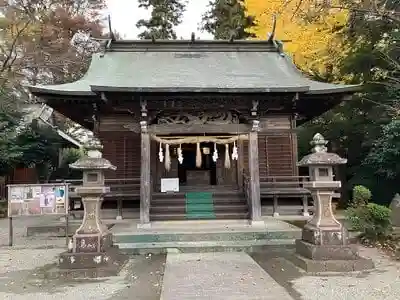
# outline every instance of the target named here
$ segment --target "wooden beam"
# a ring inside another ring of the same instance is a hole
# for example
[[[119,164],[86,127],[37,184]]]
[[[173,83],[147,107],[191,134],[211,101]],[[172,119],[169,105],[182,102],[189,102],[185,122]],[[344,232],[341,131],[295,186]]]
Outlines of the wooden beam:
[[[258,137],[259,121],[254,120],[252,130],[249,134],[249,164],[250,186],[251,208],[251,221],[261,221],[261,211],[260,188],[259,163],[258,142]]]
[[[163,125],[149,125],[149,132],[157,135],[180,134],[184,135],[185,134],[213,134],[217,133],[226,134],[246,134],[250,131],[251,127],[249,124],[195,124],[191,125],[183,124],[167,124]]]
[[[147,122],[145,121],[140,122],[141,128],[141,164],[140,197],[140,221],[142,225],[150,223],[150,210],[151,188],[151,178],[150,174],[151,166],[151,158],[150,135],[147,129]]]

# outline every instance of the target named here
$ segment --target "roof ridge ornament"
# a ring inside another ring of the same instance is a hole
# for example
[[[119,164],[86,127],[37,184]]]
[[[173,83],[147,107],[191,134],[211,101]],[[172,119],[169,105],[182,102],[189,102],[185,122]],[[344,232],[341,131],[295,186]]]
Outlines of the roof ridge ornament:
[[[272,26],[272,31],[267,33],[267,42],[273,45],[278,51],[281,56],[285,56],[284,52],[283,51],[283,42],[279,40],[275,40],[275,35],[277,23],[277,18],[278,14],[276,13],[274,13],[272,17],[273,21]]]
[[[275,12],[272,17],[273,21],[272,26],[272,31],[267,33],[268,38],[267,41],[271,43],[274,43],[274,40],[276,28],[277,19],[277,15]]]
[[[108,16],[108,22],[109,36],[111,40],[112,41],[116,41],[116,38],[114,33],[112,29],[111,18],[110,13]]]

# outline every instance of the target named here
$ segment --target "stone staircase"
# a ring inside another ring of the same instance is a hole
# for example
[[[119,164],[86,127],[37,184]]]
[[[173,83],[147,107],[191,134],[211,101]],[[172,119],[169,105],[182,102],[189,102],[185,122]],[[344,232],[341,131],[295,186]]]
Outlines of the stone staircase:
[[[172,252],[177,253],[220,252],[258,252],[269,251],[273,249],[292,249],[294,246],[294,241],[301,237],[301,230],[298,228],[282,221],[272,220],[263,227],[252,227],[247,220],[196,220],[192,221],[173,221],[153,222],[151,229],[121,228],[117,224],[113,229],[113,237],[115,245],[119,247],[121,251],[127,254],[139,255],[152,253],[156,254]]]
[[[150,210],[150,221],[156,221],[183,220],[226,219],[249,219],[249,212],[247,203],[242,192],[235,190],[223,190],[225,191],[197,192],[182,192],[170,194],[166,193],[153,193]]]

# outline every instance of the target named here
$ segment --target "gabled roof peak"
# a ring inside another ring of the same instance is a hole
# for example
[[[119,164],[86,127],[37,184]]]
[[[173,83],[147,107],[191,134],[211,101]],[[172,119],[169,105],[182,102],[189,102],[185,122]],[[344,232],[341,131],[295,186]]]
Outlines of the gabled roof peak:
[[[193,40],[117,40],[110,40],[106,47],[106,52],[144,52],[142,51],[150,52],[154,51],[159,52],[206,52],[278,52],[279,50],[271,40]]]

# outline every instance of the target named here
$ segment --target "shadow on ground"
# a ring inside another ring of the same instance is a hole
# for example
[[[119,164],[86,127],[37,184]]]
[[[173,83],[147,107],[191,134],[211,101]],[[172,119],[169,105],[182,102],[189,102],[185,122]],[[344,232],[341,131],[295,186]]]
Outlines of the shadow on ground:
[[[72,289],[85,290],[85,286],[89,286],[92,284],[99,286],[106,284],[120,286],[117,290],[109,299],[115,300],[132,299],[138,299],[159,300],[161,293],[162,283],[166,258],[166,255],[153,255],[151,256],[132,256],[123,268],[119,276],[106,278],[92,279],[83,278],[79,279],[71,279],[56,275],[56,264],[49,264],[30,270],[15,270],[0,274],[0,292],[16,296],[29,297],[30,295],[42,293],[51,294],[63,294],[66,289]]]
[[[249,254],[253,259],[257,263],[279,284],[286,289],[286,290],[294,300],[302,300],[301,294],[296,291],[293,287],[291,282],[296,279],[305,275],[299,269],[290,262],[290,256],[294,254],[294,249],[282,249],[282,251],[269,251],[257,253],[253,253]]]

